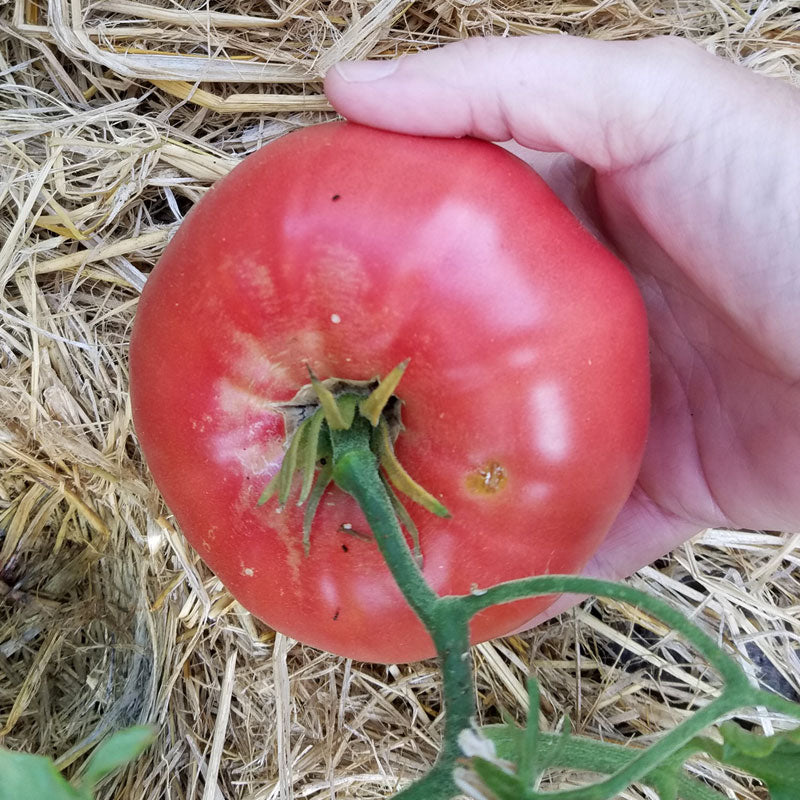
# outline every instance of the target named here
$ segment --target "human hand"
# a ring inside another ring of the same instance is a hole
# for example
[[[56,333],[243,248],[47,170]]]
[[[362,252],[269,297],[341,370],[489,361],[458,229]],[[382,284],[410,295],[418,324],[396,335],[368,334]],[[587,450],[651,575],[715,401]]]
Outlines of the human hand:
[[[634,492],[584,574],[614,580],[636,571],[706,527],[800,530],[800,91],[709,55],[693,44],[672,38],[612,43],[560,36],[469,40],[394,61],[339,64],[326,75],[325,90],[334,107],[352,121],[414,134],[512,140],[511,148],[538,169],[564,201],[620,255],[636,277],[648,310],[651,340],[653,405],[649,441]],[[533,624],[568,607],[576,599],[564,596]]]

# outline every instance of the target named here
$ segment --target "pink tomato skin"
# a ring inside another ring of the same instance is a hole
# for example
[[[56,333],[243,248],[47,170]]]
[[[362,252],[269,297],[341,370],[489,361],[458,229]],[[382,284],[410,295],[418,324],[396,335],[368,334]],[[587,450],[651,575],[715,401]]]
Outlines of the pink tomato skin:
[[[425,576],[438,593],[453,594],[528,575],[578,572],[593,554],[628,496],[638,473],[649,417],[648,327],[638,289],[624,266],[589,234],[527,165],[497,146],[475,140],[423,139],[336,121],[306,128],[282,137],[248,157],[204,197],[186,218],[146,283],[138,308],[130,350],[132,407],[137,434],[155,481],[189,541],[242,605],[275,629],[310,645],[359,660],[392,663],[432,657],[433,643],[394,584],[355,501],[335,487],[325,493],[312,528],[310,555],[303,555],[301,511],[295,503],[256,505],[261,491],[282,462],[284,425],[275,403],[288,400],[308,381],[307,364],[321,377],[370,379],[411,358],[399,388],[405,428],[395,448],[408,472],[448,507],[453,519],[444,520],[408,503],[420,534]],[[472,620],[473,642],[496,637],[518,628],[551,601],[541,598],[491,608]]]

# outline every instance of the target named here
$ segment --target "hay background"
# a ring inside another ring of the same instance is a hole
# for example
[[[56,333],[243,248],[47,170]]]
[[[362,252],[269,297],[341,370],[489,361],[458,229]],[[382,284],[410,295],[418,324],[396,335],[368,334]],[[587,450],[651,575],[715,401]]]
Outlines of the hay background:
[[[84,754],[110,730],[141,721],[160,725],[159,741],[135,766],[103,787],[102,800],[245,800],[384,797],[433,762],[442,723],[433,663],[388,667],[359,664],[308,649],[272,632],[239,608],[176,532],[142,463],[131,428],[126,369],[127,341],[139,291],[169,237],[188,208],[244,155],[287,130],[329,116],[318,78],[340,57],[389,56],[474,35],[568,32],[613,40],[675,33],[757,71],[800,83],[800,8],[787,2],[728,0],[521,2],[498,0],[216,1],[20,0],[0,4],[0,624],[0,744],[56,756],[69,775],[79,768]],[[717,679],[660,625],[609,602],[590,601],[535,631],[475,648],[482,719],[496,721],[502,710],[524,719],[524,678],[531,669],[542,682],[543,724],[553,730],[566,712],[579,732],[621,741],[635,734],[648,738],[718,691]],[[796,700],[800,694],[800,536],[789,533],[710,531],[630,580],[680,606],[727,646],[752,674]],[[734,799],[765,797],[759,785],[700,761],[694,767]],[[755,710],[742,718],[769,733],[782,722]],[[566,788],[579,776],[551,775],[551,785]],[[634,789],[625,798],[653,798],[654,794]]]

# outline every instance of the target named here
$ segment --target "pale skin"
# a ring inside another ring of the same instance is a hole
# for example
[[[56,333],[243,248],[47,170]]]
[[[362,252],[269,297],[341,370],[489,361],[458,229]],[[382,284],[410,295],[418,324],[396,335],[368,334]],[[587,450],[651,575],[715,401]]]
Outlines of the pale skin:
[[[574,212],[622,258],[638,282],[647,307],[651,338],[653,403],[650,435],[641,471],[631,497],[584,574],[618,580],[662,556],[707,527],[800,531],[800,90],[709,55],[697,46],[672,38],[613,43],[558,36],[518,38],[469,40],[390,62],[350,62],[331,69],[324,88],[335,109],[353,121],[407,133],[455,137],[468,135],[504,143],[534,166]],[[574,597],[562,597],[533,624],[573,605]]]

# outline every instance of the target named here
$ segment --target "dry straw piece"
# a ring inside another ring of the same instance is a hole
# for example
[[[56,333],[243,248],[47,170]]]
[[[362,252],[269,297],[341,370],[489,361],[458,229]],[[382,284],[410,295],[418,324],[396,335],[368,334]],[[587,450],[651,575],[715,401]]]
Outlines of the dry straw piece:
[[[331,116],[319,78],[339,58],[388,57],[472,36],[568,32],[604,39],[637,39],[659,34],[677,34],[755,70],[797,83],[800,72],[800,10],[789,2],[580,0],[574,2],[478,0],[278,1],[15,0],[0,7],[0,665],[0,744],[56,756],[68,775],[110,730],[148,720],[162,726],[157,744],[136,764],[102,788],[102,799],[287,800],[291,798],[383,798],[433,763],[443,722],[434,663],[387,667],[356,663],[318,652],[275,634],[240,608],[175,530],[136,448],[127,393],[127,344],[138,295],[153,264],[187,209],[246,154],[292,128]],[[716,679],[660,624],[628,608],[595,599],[528,634],[481,645],[474,652],[482,721],[525,716],[525,677],[531,669],[542,683],[543,725],[553,730],[566,712],[579,732],[614,740],[652,736],[719,691]],[[632,583],[670,600],[726,645],[755,677],[796,699],[800,696],[800,538],[793,534],[712,530],[632,578]],[[759,785],[699,760],[691,768],[736,800],[765,797]],[[755,710],[751,722],[769,734],[780,722]],[[562,773],[547,776],[551,787],[574,786],[580,776]],[[625,798],[653,798],[646,790],[630,789]]]

